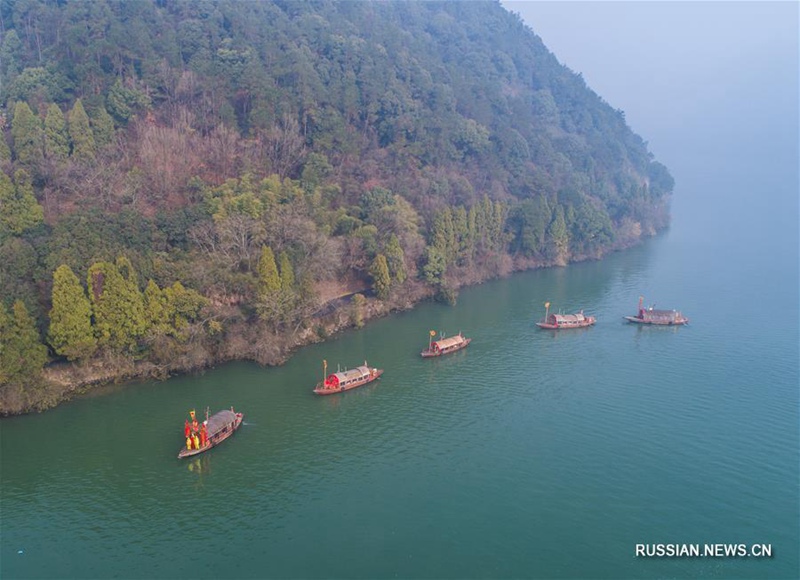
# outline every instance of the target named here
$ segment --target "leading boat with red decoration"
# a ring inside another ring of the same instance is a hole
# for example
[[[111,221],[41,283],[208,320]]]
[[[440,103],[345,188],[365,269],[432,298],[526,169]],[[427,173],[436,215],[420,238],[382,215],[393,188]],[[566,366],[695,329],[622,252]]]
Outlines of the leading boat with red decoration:
[[[317,384],[313,392],[319,395],[328,395],[342,392],[365,385],[379,378],[383,374],[384,370],[368,366],[366,360],[363,365],[349,370],[336,372],[326,376],[323,381]],[[323,361],[324,367],[323,377],[326,373],[327,369],[327,361]]]

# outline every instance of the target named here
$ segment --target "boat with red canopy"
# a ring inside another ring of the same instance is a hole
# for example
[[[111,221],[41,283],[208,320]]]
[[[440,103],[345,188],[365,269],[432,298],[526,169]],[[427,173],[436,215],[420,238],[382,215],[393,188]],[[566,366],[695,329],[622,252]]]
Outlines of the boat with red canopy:
[[[470,344],[472,338],[466,338],[462,336],[461,332],[452,337],[446,338],[443,337],[433,342],[432,338],[437,333],[432,329],[429,334],[429,347],[420,353],[423,358],[435,357],[461,350]]]
[[[560,329],[588,327],[596,323],[596,319],[594,316],[585,315],[582,309],[580,312],[572,314],[550,314],[549,309],[550,303],[546,301],[545,306],[546,310],[544,319],[535,324],[541,328],[556,330]]]
[[[229,437],[241,426],[243,419],[243,413],[236,412],[232,406],[230,410],[222,410],[209,417],[209,409],[206,410],[206,420],[199,424],[194,410],[190,411],[191,422],[185,420],[184,433],[186,440],[186,445],[179,451],[178,458],[190,457],[204,452],[220,443]]]
[[[365,360],[364,365],[349,370],[339,371],[326,376],[323,381],[317,384],[313,392],[319,395],[328,395],[342,392],[365,385],[377,379],[383,374],[384,370],[373,367],[369,367]],[[323,377],[327,372],[327,361],[323,361]]]

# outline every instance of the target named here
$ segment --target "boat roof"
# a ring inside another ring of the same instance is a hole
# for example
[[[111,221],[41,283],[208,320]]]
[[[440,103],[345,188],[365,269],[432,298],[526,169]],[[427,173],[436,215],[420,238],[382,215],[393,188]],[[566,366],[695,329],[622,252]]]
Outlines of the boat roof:
[[[438,340],[433,342],[441,349],[442,349],[456,345],[462,343],[465,339],[460,334],[455,336]]]
[[[215,433],[225,427],[225,426],[235,422],[236,418],[236,414],[230,410],[223,410],[216,413],[207,420],[207,430],[210,435]]]
[[[585,314],[581,313],[575,314],[552,314],[556,321],[561,322],[582,322],[586,320]]]
[[[357,378],[369,373],[369,367],[364,365],[365,366],[360,366],[353,369],[338,372],[333,374],[340,382]]]
[[[676,310],[662,310],[646,309],[644,311],[647,316],[656,317],[673,317],[682,315]]]

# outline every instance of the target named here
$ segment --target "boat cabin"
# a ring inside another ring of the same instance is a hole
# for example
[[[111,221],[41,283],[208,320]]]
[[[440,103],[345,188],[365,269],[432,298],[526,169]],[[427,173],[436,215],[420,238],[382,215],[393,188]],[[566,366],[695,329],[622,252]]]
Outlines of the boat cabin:
[[[646,322],[657,324],[681,324],[685,320],[681,313],[675,310],[656,310],[652,308],[640,309],[639,314],[639,318]]]
[[[324,381],[324,388],[331,389],[336,389],[348,386],[358,382],[362,382],[368,379],[372,374],[369,367],[365,365],[349,370],[330,374]]]
[[[461,348],[467,340],[460,334],[455,336],[438,340],[431,343],[431,350],[435,353],[439,353],[443,354]]]
[[[570,314],[551,314],[546,318],[546,323],[556,326],[573,326],[584,325],[589,321],[585,315],[582,313]]]

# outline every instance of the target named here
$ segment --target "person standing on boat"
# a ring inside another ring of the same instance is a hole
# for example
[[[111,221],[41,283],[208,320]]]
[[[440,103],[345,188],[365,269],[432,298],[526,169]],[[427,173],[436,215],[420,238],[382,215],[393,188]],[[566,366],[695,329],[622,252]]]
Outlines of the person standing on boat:
[[[200,444],[201,448],[206,446],[207,438],[207,434],[206,425],[204,422],[201,426],[200,431]]]
[[[190,433],[190,425],[188,420],[185,420],[184,432],[184,436],[187,438],[189,437]]]

